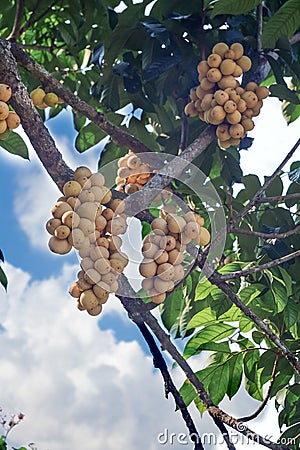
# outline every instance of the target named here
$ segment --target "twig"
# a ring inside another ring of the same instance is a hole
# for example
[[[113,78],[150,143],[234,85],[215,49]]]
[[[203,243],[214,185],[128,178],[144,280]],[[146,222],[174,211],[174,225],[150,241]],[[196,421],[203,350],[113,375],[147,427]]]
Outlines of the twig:
[[[124,130],[114,124],[107,119],[104,114],[98,112],[92,107],[66,88],[40,65],[27,55],[18,44],[12,42],[11,50],[18,63],[22,65],[25,69],[38,78],[44,87],[54,92],[68,104],[93,122],[109,135],[118,146],[122,147],[124,146],[138,153],[146,152],[150,152],[152,151],[140,141]]]
[[[231,273],[220,275],[220,280],[225,281],[232,279],[244,277],[254,273],[262,272],[264,270],[277,266],[281,264],[297,257],[300,256],[300,250],[297,251],[289,254],[261,265],[238,271],[233,272]]]
[[[263,20],[263,6],[261,2],[257,7],[256,17],[257,21],[257,51],[259,55],[260,59],[262,56],[262,51],[263,49],[262,44],[262,40]]]
[[[17,0],[16,5],[16,13],[15,15],[13,28],[8,38],[10,40],[14,41],[18,39],[20,35],[20,30],[23,17],[24,13],[24,6],[25,0]]]
[[[19,73],[16,62],[10,50],[10,43],[0,38],[0,77],[1,81],[9,85],[12,89],[13,94],[10,103],[17,113],[21,118],[23,128],[30,140],[39,158],[52,179],[61,190],[65,182],[72,178],[73,172],[67,165],[63,159],[61,154],[57,148],[53,139],[48,130],[45,126],[40,116],[34,107]]]
[[[188,139],[189,123],[188,118],[185,113],[184,110],[184,108],[187,102],[187,99],[185,99],[185,101],[183,105],[180,106],[182,106],[181,119],[181,135],[178,153],[179,156],[182,152],[187,146]]]
[[[271,391],[275,381],[276,377],[276,372],[277,370],[280,357],[279,353],[277,353],[272,372],[268,389],[264,399],[256,411],[254,411],[251,415],[240,418],[239,419],[240,422],[248,422],[258,417],[261,412],[263,411],[267,404],[270,398]]]
[[[174,384],[171,377],[166,363],[152,335],[145,324],[141,321],[139,322],[135,317],[135,322],[147,343],[151,352],[153,356],[153,363],[155,368],[159,369],[161,373],[164,380],[165,388],[165,395],[167,399],[169,393],[172,394],[177,405],[181,412],[183,418],[189,431],[190,438],[195,443],[194,450],[204,450],[201,440],[201,438],[198,432],[190,414],[187,408],[181,395]]]
[[[264,183],[249,202],[236,216],[231,219],[226,228],[222,229],[215,237],[213,242],[205,250],[205,255],[207,255],[210,250],[214,248],[221,243],[227,233],[230,233],[233,228],[234,228],[235,224],[239,222],[257,203],[261,203],[263,198],[265,199],[263,195],[268,186],[269,186],[280,172],[285,165],[291,158],[294,154],[300,144],[300,138],[292,148],[270,177]]]
[[[279,196],[263,197],[256,200],[255,204],[272,203],[281,203],[290,200],[296,199],[300,199],[300,193],[296,193],[292,194],[282,195]]]
[[[283,239],[293,235],[300,231],[300,225],[299,225],[294,228],[293,229],[286,232],[280,233],[266,233],[249,230],[240,228],[232,228],[230,232],[236,234],[240,234],[259,237],[266,239],[272,239],[276,238],[279,239]]]
[[[46,15],[57,2],[56,0],[52,1],[52,3],[50,3],[43,13],[41,13],[37,18],[36,15],[37,11],[38,13],[39,8],[43,1],[44,0],[39,0],[36,5],[31,14],[28,21],[27,21],[21,29],[20,31],[20,35],[24,33],[33,23],[37,22]]]

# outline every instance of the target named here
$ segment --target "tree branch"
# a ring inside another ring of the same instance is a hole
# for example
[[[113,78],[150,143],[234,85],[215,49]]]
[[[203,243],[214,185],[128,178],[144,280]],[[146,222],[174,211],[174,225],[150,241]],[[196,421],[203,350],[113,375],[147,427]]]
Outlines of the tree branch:
[[[142,311],[143,301],[139,298],[131,298],[137,295],[124,276],[122,283],[122,288],[126,289],[126,295],[129,294],[128,297],[120,296],[120,299],[129,316],[133,321],[144,322],[152,331],[159,341],[163,350],[167,350],[171,357],[183,371],[194,388],[199,398],[205,406],[208,412],[218,427],[219,421],[229,426],[245,436],[249,439],[261,444],[262,445],[273,450],[290,450],[287,446],[274,443],[253,432],[244,424],[226,413],[214,404],[206,391],[203,384],[196,375],[171,340],[169,335],[162,329],[158,322],[149,311],[143,312],[138,312],[138,310]],[[222,432],[224,432],[224,428],[221,426]],[[228,448],[233,450],[233,446]]]
[[[257,19],[257,49],[260,59],[262,58],[262,51],[263,49],[262,44],[262,40],[263,20],[263,6],[261,2],[257,7],[256,15]]]
[[[12,52],[18,63],[33,75],[38,78],[47,91],[53,91],[69,105],[93,122],[109,135],[118,146],[125,146],[137,153],[148,152],[152,151],[137,139],[121,128],[115,125],[106,118],[104,114],[97,112],[96,110],[66,88],[48,72],[25,53],[16,43],[12,43]]]
[[[260,198],[255,201],[255,204],[270,203],[281,203],[289,200],[300,199],[300,193],[293,193],[295,194],[279,195],[281,196],[264,197]]]
[[[19,74],[16,62],[10,50],[12,44],[0,38],[0,78],[2,82],[8,84],[12,89],[13,93],[10,102],[12,106],[21,118],[23,128],[30,140],[40,160],[52,179],[61,190],[65,182],[72,178],[73,172],[67,165],[63,159],[61,154],[57,148],[53,139],[35,108],[31,100]]]
[[[240,228],[234,228],[230,229],[230,232],[236,234],[240,234],[259,237],[266,239],[272,239],[276,238],[279,239],[283,239],[293,235],[300,231],[300,225],[299,225],[294,228],[293,229],[286,232],[280,233],[266,233],[249,230]]]
[[[226,274],[220,274],[220,278],[222,281],[226,281],[232,279],[239,278],[250,275],[254,273],[258,273],[270,268],[273,267],[277,266],[281,264],[297,257],[300,256],[300,250],[297,251],[266,263],[261,265],[238,271]]]
[[[17,0],[16,5],[16,11],[13,28],[8,38],[8,39],[12,41],[16,41],[20,36],[20,30],[23,17],[24,13],[24,6],[25,0]]]
[[[166,363],[152,335],[145,324],[142,321],[138,322],[136,316],[134,320],[144,338],[147,343],[150,350],[153,356],[153,363],[155,368],[159,369],[161,373],[164,380],[165,388],[165,395],[167,399],[170,392],[172,394],[177,405],[181,412],[183,418],[189,431],[190,438],[194,443],[194,450],[204,450],[201,439],[190,414],[184,402],[182,397],[173,382],[171,377]]]

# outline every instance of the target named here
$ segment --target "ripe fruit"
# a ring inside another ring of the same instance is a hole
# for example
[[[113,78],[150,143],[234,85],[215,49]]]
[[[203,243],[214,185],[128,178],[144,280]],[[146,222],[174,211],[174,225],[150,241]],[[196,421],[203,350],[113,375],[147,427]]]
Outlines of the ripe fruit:
[[[72,248],[71,244],[69,243],[67,239],[58,239],[57,237],[53,236],[50,239],[48,244],[51,251],[58,254],[65,254],[70,252]]]
[[[7,124],[6,120],[0,120],[0,134],[3,134],[7,129]]]
[[[212,53],[212,54],[208,56],[207,60],[207,64],[211,67],[215,67],[215,68],[219,67],[222,61],[222,59],[220,55],[216,53]]]
[[[9,113],[6,119],[7,127],[9,129],[15,129],[20,125],[21,121],[21,120],[18,114],[14,111],[9,111]]]
[[[221,56],[223,58],[225,54],[229,49],[228,45],[226,43],[220,42],[213,47],[212,52],[213,54],[217,54]]]
[[[0,120],[4,120],[8,117],[9,113],[9,109],[8,105],[5,102],[1,101],[0,102]]]
[[[41,88],[36,88],[31,92],[30,96],[35,106],[39,107],[43,105],[44,103],[44,98],[46,94],[44,90]]]
[[[6,84],[1,83],[0,86],[0,101],[4,102],[8,102],[10,100],[12,93],[11,87]]]
[[[231,43],[230,49],[233,50],[234,54],[234,55],[233,59],[235,60],[239,59],[243,56],[244,52],[244,49],[242,44],[238,43],[233,43],[232,45]]]
[[[245,72],[249,71],[252,65],[251,59],[248,57],[244,55],[235,62],[242,68],[243,72]]]
[[[46,94],[43,100],[43,101],[47,106],[51,107],[55,107],[58,102],[58,97],[55,93],[51,92],[50,92]]]

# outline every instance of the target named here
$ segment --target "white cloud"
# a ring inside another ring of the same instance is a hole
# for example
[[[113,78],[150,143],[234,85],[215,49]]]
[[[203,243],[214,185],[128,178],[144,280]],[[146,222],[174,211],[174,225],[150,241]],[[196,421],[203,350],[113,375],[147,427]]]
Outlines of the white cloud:
[[[28,274],[7,264],[5,268],[9,278],[8,294],[0,293],[0,306],[1,322],[5,330],[0,336],[1,348],[0,362],[1,366],[0,379],[1,386],[5,386],[1,394],[1,406],[6,410],[26,413],[25,421],[12,432],[13,444],[24,444],[34,441],[40,450],[64,450],[70,448],[77,450],[84,448],[91,450],[116,449],[121,445],[131,450],[145,449],[150,450],[158,448],[156,436],[165,426],[176,432],[186,431],[178,412],[174,415],[174,404],[172,400],[166,401],[163,395],[163,385],[159,374],[153,371],[151,358],[145,355],[136,341],[126,342],[117,342],[112,330],[102,331],[97,324],[97,319],[77,310],[73,299],[67,295],[67,287],[73,280],[77,268],[65,265],[58,279],[51,278],[41,281],[32,281]],[[104,308],[104,315],[110,310],[110,299]]]

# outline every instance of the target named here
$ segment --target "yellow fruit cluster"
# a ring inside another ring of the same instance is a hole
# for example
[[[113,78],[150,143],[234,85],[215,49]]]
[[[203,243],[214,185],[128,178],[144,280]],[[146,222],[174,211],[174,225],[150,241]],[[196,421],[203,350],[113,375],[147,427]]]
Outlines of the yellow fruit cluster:
[[[185,268],[189,254],[186,246],[192,242],[196,245],[205,246],[210,242],[210,233],[204,226],[204,219],[193,211],[189,211],[183,215],[168,213],[163,214],[165,218],[159,217],[154,219],[151,224],[152,232],[144,238],[143,243],[142,252],[144,258],[140,264],[139,269],[140,273],[144,278],[142,282],[142,287],[146,292],[147,296],[155,303],[160,304],[165,300],[166,294],[174,289],[176,283],[180,282],[185,277]]]
[[[129,194],[136,192],[140,189],[152,178],[153,174],[151,171],[149,164],[142,162],[140,157],[135,154],[135,153],[131,151],[123,157],[118,160],[118,168],[116,180],[117,190]]]
[[[196,88],[191,90],[190,94],[191,102],[186,105],[185,112],[187,116],[195,117],[197,116],[203,121],[217,126],[216,133],[220,148],[225,149],[231,146],[239,146],[241,138],[245,137],[246,133],[254,128],[254,123],[252,118],[258,116],[264,100],[269,94],[269,89],[263,86],[259,86],[254,82],[249,82],[243,89],[237,79],[250,69],[252,64],[251,59],[244,55],[244,49],[241,43],[233,43],[230,47],[225,43],[221,42],[214,46],[211,53],[206,60],[200,61],[197,67],[199,75],[198,79],[200,83]]]
[[[63,103],[63,100],[58,97],[54,92],[50,92],[46,93],[41,87],[34,89],[30,94],[30,96],[35,106],[39,108],[40,109],[44,109],[48,107],[56,107],[58,103]]]
[[[127,228],[126,217],[124,213],[124,203],[118,199],[111,200],[112,195],[110,190],[105,185],[104,176],[100,173],[93,173],[86,167],[78,167],[74,173],[74,179],[65,183],[63,190],[64,196],[58,199],[52,210],[52,217],[46,224],[46,229],[52,235],[49,241],[49,250],[59,254],[66,254],[74,247],[79,253],[81,269],[77,275],[77,279],[69,288],[70,295],[77,299],[78,310],[85,310],[91,315],[99,315],[103,305],[107,300],[110,293],[118,291],[118,277],[128,263],[128,258],[121,250],[122,241],[119,235],[125,233]]]
[[[9,105],[6,103],[10,100],[12,93],[11,87],[6,84],[0,84],[0,139],[6,139],[9,135],[9,130],[15,129],[19,126],[21,121],[19,116],[16,112],[9,109]]]

